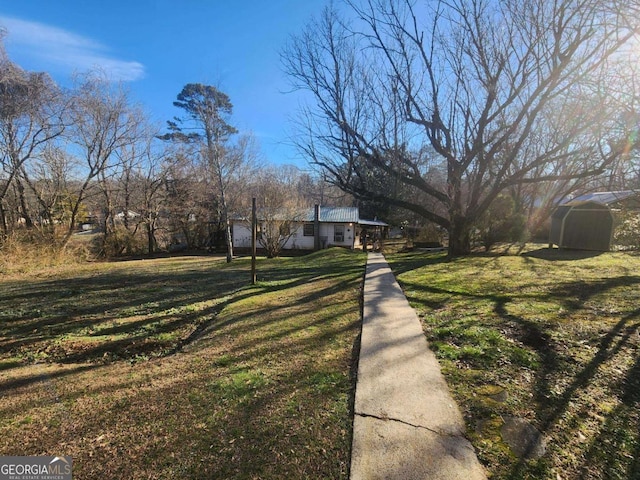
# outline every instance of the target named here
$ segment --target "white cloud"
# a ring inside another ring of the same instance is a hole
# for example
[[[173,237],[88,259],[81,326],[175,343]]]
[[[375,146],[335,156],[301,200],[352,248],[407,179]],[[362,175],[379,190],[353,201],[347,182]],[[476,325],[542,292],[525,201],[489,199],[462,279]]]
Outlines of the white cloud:
[[[144,65],[135,61],[125,61],[109,56],[107,47],[89,38],[55,27],[43,24],[0,15],[0,25],[7,30],[6,44],[14,45],[30,55],[48,63],[61,67],[69,73],[76,72],[83,72],[97,68],[106,73],[111,80],[133,81],[143,78],[145,73]]]

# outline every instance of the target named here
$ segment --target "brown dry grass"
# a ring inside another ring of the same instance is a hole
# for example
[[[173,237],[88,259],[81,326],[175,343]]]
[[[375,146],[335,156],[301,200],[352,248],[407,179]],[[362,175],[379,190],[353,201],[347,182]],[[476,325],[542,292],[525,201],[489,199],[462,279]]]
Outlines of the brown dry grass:
[[[62,245],[62,239],[53,233],[39,232],[35,230],[19,230],[0,240],[0,274],[4,278],[27,275],[51,275],[60,270],[64,271],[69,266],[83,264],[92,258],[91,243],[93,236],[89,235],[75,235],[68,244]]]

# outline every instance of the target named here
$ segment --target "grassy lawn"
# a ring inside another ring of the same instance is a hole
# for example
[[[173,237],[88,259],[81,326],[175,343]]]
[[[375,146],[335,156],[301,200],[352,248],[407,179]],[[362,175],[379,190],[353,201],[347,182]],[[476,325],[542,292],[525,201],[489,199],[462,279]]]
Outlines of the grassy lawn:
[[[59,269],[54,273],[0,278],[0,455],[72,455],[75,479],[133,479],[216,478],[222,479],[347,478],[351,442],[352,362],[360,322],[360,292],[365,256],[360,253],[334,249],[303,257],[258,261],[258,285],[249,286],[249,259],[237,259],[229,265],[217,257],[187,257],[85,265]]]
[[[419,313],[429,342],[439,359],[448,382],[466,418],[468,434],[482,462],[495,479],[640,479],[640,255],[631,253],[579,254],[532,248],[524,253],[507,252],[483,254],[447,261],[443,254],[415,253],[389,255],[388,259],[411,303]],[[542,432],[546,439],[546,453],[539,459],[518,460],[501,438],[501,428],[506,417],[517,417],[527,420]]]

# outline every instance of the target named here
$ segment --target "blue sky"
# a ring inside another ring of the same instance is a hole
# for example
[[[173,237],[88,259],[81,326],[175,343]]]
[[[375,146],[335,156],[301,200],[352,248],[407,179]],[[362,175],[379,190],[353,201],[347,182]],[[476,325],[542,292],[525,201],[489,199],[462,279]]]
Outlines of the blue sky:
[[[171,104],[186,83],[202,83],[215,85],[229,95],[234,106],[233,124],[242,131],[253,131],[267,160],[276,164],[294,164],[304,168],[307,162],[288,143],[292,128],[289,119],[294,115],[301,98],[301,93],[285,93],[291,89],[280,65],[279,54],[290,35],[298,33],[312,16],[321,12],[327,0],[246,0],[242,1],[210,0],[112,0],[101,2],[90,0],[0,0],[0,25],[8,31],[5,46],[11,60],[28,70],[48,72],[58,84],[69,86],[72,74],[98,66],[113,77],[126,83],[134,99],[143,105],[153,120],[164,128],[167,120],[181,112]]]

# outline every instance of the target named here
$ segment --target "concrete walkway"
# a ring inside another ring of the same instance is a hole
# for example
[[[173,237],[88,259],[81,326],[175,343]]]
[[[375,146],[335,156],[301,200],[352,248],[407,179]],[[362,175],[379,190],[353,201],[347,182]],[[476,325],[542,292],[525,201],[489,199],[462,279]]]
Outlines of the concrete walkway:
[[[465,426],[459,410],[451,396],[435,356],[429,349],[418,317],[410,306],[383,256],[377,253],[369,253],[364,288],[364,313],[355,401],[355,413],[350,480],[421,480],[486,479],[484,471],[477,459],[474,449],[464,436]]]

